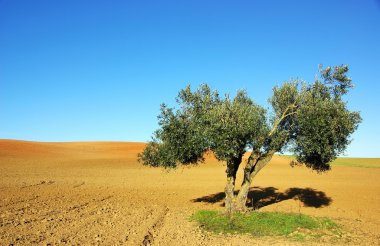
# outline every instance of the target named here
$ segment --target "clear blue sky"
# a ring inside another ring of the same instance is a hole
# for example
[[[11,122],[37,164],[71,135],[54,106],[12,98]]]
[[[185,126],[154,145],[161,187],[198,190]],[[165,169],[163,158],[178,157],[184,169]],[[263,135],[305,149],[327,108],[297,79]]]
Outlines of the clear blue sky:
[[[275,1],[102,1],[0,0],[0,138],[45,141],[149,141],[152,132],[157,128],[157,117],[160,102],[166,102],[173,106],[177,92],[188,84],[196,87],[204,81],[217,90],[233,94],[242,87],[260,104],[266,105],[273,86],[296,76],[313,82],[318,69],[318,64],[332,65],[347,64],[356,87],[346,99],[351,109],[361,111],[363,120],[347,152],[347,156],[380,157],[380,119],[379,114],[380,90],[380,2],[375,0]]]

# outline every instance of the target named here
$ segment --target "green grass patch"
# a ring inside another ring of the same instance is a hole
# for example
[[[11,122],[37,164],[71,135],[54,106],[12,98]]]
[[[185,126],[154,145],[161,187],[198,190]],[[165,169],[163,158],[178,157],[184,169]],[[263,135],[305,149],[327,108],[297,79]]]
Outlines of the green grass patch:
[[[371,168],[380,168],[380,158],[358,158],[344,157],[340,157],[335,160],[332,163],[333,166],[350,166],[354,167]],[[290,160],[294,160],[295,158],[294,156],[288,155],[279,155],[282,157],[286,158]]]
[[[342,158],[338,158],[334,161],[333,161],[332,165],[343,166],[363,167],[366,168],[380,168],[380,158],[352,158],[340,157]]]
[[[293,239],[302,240],[310,238],[319,238],[327,235],[332,236],[340,234],[339,226],[334,222],[327,218],[312,217],[307,215],[290,213],[274,212],[253,212],[246,214],[242,214],[238,213],[230,217],[216,211],[201,210],[192,215],[191,220],[197,221],[204,230],[216,233],[245,234],[250,234],[254,236],[285,236]]]

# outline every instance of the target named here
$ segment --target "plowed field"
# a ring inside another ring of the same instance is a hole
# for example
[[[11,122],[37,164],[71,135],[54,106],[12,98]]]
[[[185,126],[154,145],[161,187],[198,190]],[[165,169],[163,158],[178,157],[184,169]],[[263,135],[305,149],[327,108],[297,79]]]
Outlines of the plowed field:
[[[188,219],[194,211],[201,209],[223,210],[223,194],[225,179],[224,166],[210,156],[205,163],[198,166],[170,171],[145,167],[137,162],[136,156],[144,147],[144,143],[106,142],[44,143],[7,140],[0,140],[0,245],[28,245],[32,244],[49,245],[61,244],[102,245],[302,245],[306,242],[289,241],[284,238],[254,238],[248,235],[216,235],[204,232],[193,222]],[[337,165],[328,173],[318,174],[303,167],[289,167],[287,157],[276,156],[256,177],[249,198],[249,205],[260,211],[282,211],[329,217],[341,224],[345,232],[334,243],[340,245],[380,245],[380,168],[368,168]],[[306,243],[313,245],[326,244],[323,239]]]

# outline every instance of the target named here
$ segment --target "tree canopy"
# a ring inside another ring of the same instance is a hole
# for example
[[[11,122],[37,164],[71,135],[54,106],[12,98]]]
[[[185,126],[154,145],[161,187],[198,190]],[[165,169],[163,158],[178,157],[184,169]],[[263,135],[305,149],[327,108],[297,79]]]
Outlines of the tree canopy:
[[[351,79],[347,76],[348,66],[342,65],[324,68],[320,66],[320,78],[312,83],[307,83],[301,80],[291,80],[273,88],[273,96],[268,100],[272,109],[268,110],[257,104],[247,95],[246,91],[240,90],[232,99],[228,94],[221,97],[217,91],[204,84],[194,91],[188,86],[179,92],[177,99],[178,108],[171,108],[164,104],[161,105],[161,112],[158,118],[159,127],[143,152],[139,155],[139,159],[143,164],[155,167],[160,167],[174,168],[180,165],[196,164],[204,161],[203,157],[205,152],[212,151],[218,160],[226,162],[227,166],[226,173],[233,190],[237,170],[242,162],[242,156],[248,151],[252,152],[244,168],[245,183],[249,186],[253,177],[270,160],[274,153],[286,150],[294,154],[298,164],[303,164],[316,171],[325,171],[330,169],[330,164],[338,155],[343,153],[350,142],[350,136],[357,128],[361,120],[359,112],[350,112],[343,98],[353,86]]]

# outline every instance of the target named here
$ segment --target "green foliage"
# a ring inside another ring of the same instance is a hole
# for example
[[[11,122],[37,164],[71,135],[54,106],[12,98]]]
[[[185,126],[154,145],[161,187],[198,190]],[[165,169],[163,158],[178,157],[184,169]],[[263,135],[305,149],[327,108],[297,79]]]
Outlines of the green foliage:
[[[351,80],[345,74],[348,70],[347,66],[334,67],[334,72],[331,72],[331,68],[329,67],[321,72],[323,79],[329,83],[323,83],[317,80],[315,83],[304,88],[299,99],[299,108],[295,117],[296,127],[293,132],[294,138],[294,152],[297,157],[297,161],[318,171],[322,171],[330,169],[329,163],[335,159],[338,155],[343,153],[350,141],[349,137],[357,128],[361,120],[359,112],[350,112],[346,107],[346,103],[342,99],[342,95],[347,93],[348,88],[352,87]]]
[[[244,152],[250,149],[262,157],[268,156],[272,153],[287,149],[293,151],[298,162],[318,171],[324,171],[330,169],[330,164],[339,154],[343,153],[350,141],[351,134],[356,130],[361,120],[359,112],[350,112],[342,98],[352,86],[351,78],[347,77],[348,67],[343,65],[332,68],[320,69],[321,80],[317,80],[311,84],[296,80],[285,83],[281,86],[274,87],[272,96],[269,101],[273,109],[269,117],[267,111],[250,99],[245,91],[239,91],[236,96],[232,98],[228,95],[220,97],[217,91],[213,91],[206,85],[202,85],[196,91],[192,91],[190,86],[180,91],[177,100],[178,108],[168,108],[165,104],[161,105],[161,113],[158,118],[160,128],[155,133],[153,139],[139,156],[139,160],[145,164],[152,166],[175,167],[179,164],[195,164],[203,161],[203,154],[209,150],[213,151],[218,160],[239,165]]]
[[[159,120],[160,129],[155,132],[155,137],[148,145],[144,152],[139,155],[139,160],[145,164],[152,166],[175,167],[178,163],[185,164],[193,164],[203,161],[203,155],[207,150],[212,150],[217,158],[224,161],[230,161],[237,158],[242,155],[248,146],[256,145],[260,145],[263,140],[263,136],[267,130],[265,114],[265,110],[253,102],[244,91],[239,91],[236,96],[231,100],[227,94],[224,98],[220,98],[217,92],[212,90],[206,85],[202,85],[197,91],[192,92],[189,85],[186,89],[180,91],[177,101],[180,108],[176,110],[162,105]]]
[[[324,84],[331,86],[335,96],[338,97],[347,93],[348,93],[348,89],[353,87],[352,81],[351,78],[347,77],[346,73],[350,70],[349,69],[347,65],[340,65],[342,66],[337,66],[333,68],[329,67],[328,66],[325,70],[321,65],[320,68],[321,77],[324,81]]]
[[[329,163],[335,159],[339,154],[343,152],[350,141],[347,137],[355,131],[360,120],[360,115],[356,112],[350,112],[345,108],[345,104],[341,101],[336,101],[309,97],[311,98],[306,98],[305,106],[301,107],[297,115],[297,127],[295,135],[295,144],[294,151],[299,162],[304,163],[308,166],[321,171],[329,169]]]
[[[252,212],[248,214],[243,214],[237,213],[230,217],[224,214],[214,211],[201,210],[192,215],[191,220],[198,222],[203,229],[211,232],[218,233],[244,234],[248,233],[257,236],[278,236],[299,237],[301,231],[305,236],[314,237],[319,237],[328,231],[332,232],[334,234],[339,233],[339,228],[337,224],[328,218],[321,218],[313,217],[302,214],[275,212]]]
[[[221,102],[208,112],[210,118],[211,126],[208,130],[211,142],[210,150],[213,150],[216,156],[220,160],[228,160],[239,157],[245,151],[248,146],[258,146],[262,144],[267,128],[265,114],[265,110],[253,102],[244,91],[239,91],[234,99],[230,100],[228,96],[220,101]]]

